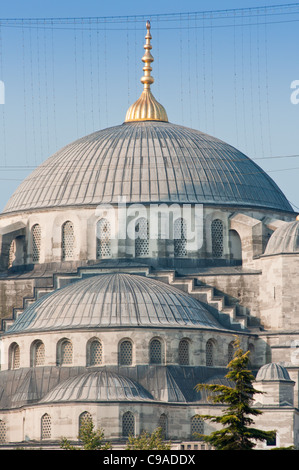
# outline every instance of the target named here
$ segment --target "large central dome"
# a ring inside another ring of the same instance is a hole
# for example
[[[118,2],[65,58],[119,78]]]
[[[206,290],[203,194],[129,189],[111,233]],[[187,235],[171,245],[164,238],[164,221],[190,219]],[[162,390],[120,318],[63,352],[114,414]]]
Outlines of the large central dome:
[[[4,210],[5,213],[56,208],[87,206],[96,206],[103,203],[117,203],[121,201],[128,203],[195,203],[265,209],[293,212],[291,205],[271,178],[259,167],[241,152],[224,142],[201,132],[181,126],[169,123],[167,114],[164,108],[153,96],[150,87],[154,80],[151,75],[153,58],[151,51],[150,22],[147,22],[145,53],[142,58],[144,75],[141,79],[144,88],[140,97],[128,110],[123,124],[93,133],[68,145],[47,160],[25,179],[10,199]]]
[[[124,123],[124,124],[99,131],[78,140],[68,145],[48,159],[23,181],[6,205],[4,213],[28,210],[76,206],[97,205],[103,203],[119,203],[119,197],[125,197],[127,203],[165,202],[170,203],[197,203],[262,208],[286,211],[293,211],[282,192],[267,174],[245,155],[227,143],[199,131],[166,122],[143,121]]]

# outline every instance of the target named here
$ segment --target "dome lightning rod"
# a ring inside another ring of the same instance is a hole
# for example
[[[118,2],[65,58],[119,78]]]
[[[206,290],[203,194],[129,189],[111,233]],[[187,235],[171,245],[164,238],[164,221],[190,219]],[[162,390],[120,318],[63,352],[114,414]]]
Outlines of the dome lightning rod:
[[[161,121],[168,122],[167,114],[164,108],[154,97],[151,91],[150,85],[154,83],[154,79],[151,75],[152,68],[151,64],[154,60],[151,51],[152,47],[151,42],[152,37],[150,31],[151,26],[150,21],[146,21],[146,26],[147,32],[145,37],[146,41],[144,46],[145,52],[142,58],[144,65],[143,70],[144,74],[140,81],[144,85],[143,91],[140,97],[127,111],[125,122],[144,121]]]

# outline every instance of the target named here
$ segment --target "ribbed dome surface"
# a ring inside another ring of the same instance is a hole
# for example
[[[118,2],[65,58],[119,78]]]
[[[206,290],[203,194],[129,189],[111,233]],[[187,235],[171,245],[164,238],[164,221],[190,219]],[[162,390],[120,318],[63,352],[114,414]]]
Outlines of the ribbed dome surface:
[[[127,203],[166,202],[215,204],[251,207],[288,211],[293,211],[285,197],[270,177],[251,160],[235,148],[215,138],[201,132],[170,123],[149,121],[127,123],[93,133],[66,146],[43,163],[24,180],[7,203],[3,213],[56,207],[96,205],[103,203],[118,203],[120,196],[125,197]]]
[[[141,276],[121,273],[100,275],[75,282],[69,285],[43,297],[27,308],[18,318],[8,330],[6,334],[30,331],[43,331],[68,329],[125,326],[179,327],[194,326],[205,328],[222,328],[210,313],[196,300],[178,289],[152,279]]]
[[[271,381],[284,380],[289,381],[291,380],[288,372],[287,369],[279,364],[275,363],[270,363],[261,367],[258,372],[256,377],[256,381]]]
[[[116,401],[122,401],[126,400],[130,401],[149,400],[153,400],[153,396],[140,385],[134,381],[128,378],[110,371],[102,370],[83,374],[66,380],[54,387],[40,402],[43,403],[85,401],[83,402]]]
[[[286,223],[280,227],[276,229],[269,239],[265,252],[266,255],[276,254],[283,253],[292,253],[299,252],[299,221],[295,221]]]

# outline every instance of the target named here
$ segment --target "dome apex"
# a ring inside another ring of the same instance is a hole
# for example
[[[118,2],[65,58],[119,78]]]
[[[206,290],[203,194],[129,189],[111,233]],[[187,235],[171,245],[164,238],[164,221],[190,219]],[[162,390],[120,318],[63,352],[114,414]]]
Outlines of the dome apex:
[[[167,122],[168,120],[167,114],[164,108],[154,97],[150,89],[150,85],[154,82],[154,78],[150,74],[152,70],[151,64],[154,60],[154,59],[150,51],[152,48],[150,41],[152,37],[150,33],[150,23],[148,20],[146,24],[147,32],[145,38],[147,43],[144,45],[145,53],[142,59],[145,65],[143,66],[144,76],[140,79],[144,86],[144,89],[140,97],[128,110],[126,115],[125,122],[144,121],[150,120]]]

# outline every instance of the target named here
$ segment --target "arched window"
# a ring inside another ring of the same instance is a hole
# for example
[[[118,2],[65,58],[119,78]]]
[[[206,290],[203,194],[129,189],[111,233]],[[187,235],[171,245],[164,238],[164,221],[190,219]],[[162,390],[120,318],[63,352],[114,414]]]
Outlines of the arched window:
[[[160,340],[158,339],[154,339],[152,340],[151,340],[149,348],[149,358],[150,364],[162,364],[163,357],[162,356],[162,344]]]
[[[182,339],[179,344],[179,364],[182,365],[189,365],[189,341],[186,339]]]
[[[163,413],[163,414],[160,415],[157,428],[161,428],[162,432],[162,438],[165,439],[167,438],[168,432],[168,420],[167,415]]]
[[[228,348],[228,362],[230,362],[234,357],[234,342],[230,342],[232,343],[229,343]]]
[[[237,261],[242,262],[242,248],[241,239],[237,231],[236,231],[232,229],[230,230],[229,231],[229,242],[230,258]]]
[[[135,226],[135,256],[138,257],[144,257],[149,256],[149,228],[148,221],[144,218],[139,218],[136,223]]]
[[[74,253],[74,227],[72,222],[71,221],[67,221],[63,224],[62,229],[62,260],[69,260],[73,259]]]
[[[206,344],[206,366],[213,366],[214,364],[214,345],[212,340],[208,340],[208,341]]]
[[[45,413],[42,417],[41,420],[41,439],[50,439],[51,437],[51,418],[49,414]]]
[[[97,339],[95,339],[90,342],[88,346],[88,356],[87,354],[88,360],[88,365],[90,366],[94,366],[101,365],[103,361],[103,350],[102,343]]]
[[[212,256],[215,258],[221,258],[223,254],[223,224],[221,220],[219,219],[214,219],[211,226],[212,244]]]
[[[8,260],[8,268],[11,268],[13,266],[16,256],[16,241],[14,238],[10,244]]]
[[[79,417],[79,437],[83,426],[85,426],[92,422],[92,415],[88,412],[84,411],[86,412],[81,413]]]
[[[128,411],[129,412],[124,413],[122,417],[122,436],[124,437],[135,436],[135,418],[132,412]]]
[[[248,346],[248,349],[250,353],[249,356],[249,366],[253,366],[255,362],[255,348],[253,344],[251,342]]]
[[[40,260],[41,239],[41,228],[39,224],[35,224],[32,228],[31,230],[32,244],[32,262],[37,264]]]
[[[18,344],[16,343],[12,343],[9,349],[9,368],[12,369],[18,369],[20,366],[20,349]]]
[[[98,259],[111,257],[111,227],[110,222],[106,219],[102,219],[98,221],[96,231],[97,242],[96,247],[96,258]]]
[[[204,434],[204,422],[202,418],[198,416],[193,416],[191,419],[191,439],[197,440],[201,438],[197,435],[195,434]]]
[[[183,218],[179,218],[175,220],[174,225],[174,257],[186,257],[187,255],[187,226],[185,221]]]
[[[67,365],[72,364],[73,360],[73,346],[70,340],[64,339],[58,344],[57,359],[57,364],[61,366],[63,365]]]
[[[132,365],[132,342],[129,340],[124,340],[120,343],[119,350],[119,365],[123,365],[121,366],[128,365]]]
[[[6,441],[6,423],[2,420],[0,420],[0,443],[5,443]]]
[[[33,343],[31,350],[31,367],[35,367],[44,365],[45,357],[45,347],[43,342],[39,340],[38,340]]]

